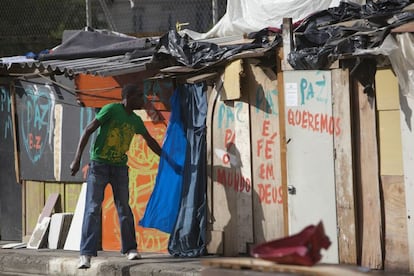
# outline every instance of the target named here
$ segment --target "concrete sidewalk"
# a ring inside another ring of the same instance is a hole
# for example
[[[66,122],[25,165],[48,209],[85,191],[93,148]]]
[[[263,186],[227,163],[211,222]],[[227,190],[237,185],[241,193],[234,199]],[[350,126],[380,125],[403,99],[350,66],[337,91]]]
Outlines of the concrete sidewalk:
[[[156,253],[141,253],[143,259],[130,261],[118,252],[108,251],[98,251],[98,257],[92,258],[91,269],[78,269],[79,251],[43,249],[2,249],[1,246],[10,242],[0,241],[0,276],[6,276],[15,275],[19,276],[32,275],[97,275],[126,276],[131,275],[154,276],[207,276],[211,275],[222,276],[238,276],[243,275],[254,276],[277,275],[346,275],[399,275],[414,275],[407,273],[395,273],[380,271],[372,271],[358,266],[319,264],[312,267],[279,265],[274,263],[258,259],[242,257],[228,258],[216,256],[210,256],[198,258],[175,258],[168,254]]]
[[[43,249],[38,250],[25,248],[19,249],[0,249],[0,275],[102,275],[185,275],[189,276],[200,275],[203,268],[201,264],[201,258],[177,258],[173,257],[168,254],[154,253],[141,253],[143,259],[130,261],[118,252],[114,252],[102,251],[98,252],[98,257],[92,258],[91,268],[87,269],[77,269],[79,258],[79,252],[75,251]],[[7,242],[0,242],[1,246]]]

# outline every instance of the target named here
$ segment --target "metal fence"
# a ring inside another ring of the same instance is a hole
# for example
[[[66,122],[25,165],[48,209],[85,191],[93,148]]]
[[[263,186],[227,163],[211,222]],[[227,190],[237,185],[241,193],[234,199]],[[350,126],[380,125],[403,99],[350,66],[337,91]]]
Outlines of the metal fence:
[[[146,36],[159,35],[178,26],[184,27],[199,32],[207,32],[225,13],[228,0],[0,0],[0,56],[17,55],[30,51],[36,52],[49,48],[60,43],[63,30],[68,29],[82,29],[88,26],[98,29],[107,29],[127,34],[139,36]]]

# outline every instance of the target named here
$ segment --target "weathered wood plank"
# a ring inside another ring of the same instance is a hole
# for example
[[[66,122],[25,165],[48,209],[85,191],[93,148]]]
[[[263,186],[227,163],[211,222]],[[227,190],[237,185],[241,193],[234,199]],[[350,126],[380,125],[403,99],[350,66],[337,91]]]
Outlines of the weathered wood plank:
[[[207,154],[206,152],[207,160],[207,227],[206,240],[208,253],[213,254],[223,254],[223,230],[214,230],[214,224],[215,222],[213,206],[214,202],[213,185],[214,187],[213,170],[214,172],[213,165],[214,152],[213,143],[213,116],[215,109],[217,101],[218,93],[215,86],[213,89],[209,89],[208,98],[208,107],[206,124],[207,130],[206,134],[207,148]],[[216,86],[222,84],[220,81],[216,82]]]
[[[248,90],[250,98],[249,100],[251,117],[252,157],[253,208],[254,226],[254,235],[256,244],[275,239],[285,236],[284,221],[284,216],[281,171],[280,146],[279,113],[279,108],[277,82],[277,75],[269,68],[260,67],[256,65],[254,60],[248,60],[246,68],[246,84],[245,86]]]
[[[335,133],[334,137],[335,159],[335,167],[336,203],[337,211],[339,263],[348,264],[357,264],[357,248],[356,225],[355,200],[354,198],[353,175],[352,144],[351,137],[351,124],[350,103],[349,70],[336,69],[331,71],[332,77],[332,90],[333,116],[340,119],[340,133]]]
[[[218,231],[223,231],[223,252],[225,256],[235,256],[242,252],[246,252],[246,244],[253,242],[252,233],[252,216],[251,191],[248,190],[251,184],[250,155],[250,138],[248,125],[249,119],[244,113],[249,113],[243,110],[247,108],[246,103],[238,101],[222,101],[220,94],[215,107],[212,118],[212,145],[213,165],[212,179],[214,181],[212,194],[213,196],[212,219],[214,220],[213,230]]]
[[[404,175],[406,206],[406,213],[405,217],[406,219],[409,255],[409,268],[410,272],[414,272],[414,200],[412,200],[412,196],[414,193],[414,141],[414,133],[413,129],[414,125],[414,119],[411,112],[414,110],[414,99],[410,96],[401,96],[400,98],[401,114],[401,121],[400,119],[401,127],[402,147],[403,159]],[[405,93],[409,93],[409,91],[405,91]]]
[[[356,182],[359,198],[358,206],[360,211],[359,218],[360,233],[362,250],[361,255],[361,265],[375,269],[383,269],[382,255],[383,235],[382,229],[383,225],[381,215],[380,191],[378,157],[378,149],[376,131],[376,121],[375,98],[369,96],[363,92],[363,88],[361,84],[355,81],[354,83],[355,87],[353,93],[355,97],[353,104],[355,108],[354,113],[354,129],[356,152]]]
[[[82,183],[65,183],[64,188],[64,212],[69,212],[74,213],[75,211],[76,206],[78,198],[80,194],[82,186]]]
[[[288,204],[287,169],[287,152],[286,129],[285,106],[284,76],[283,78],[282,66],[284,58],[283,53],[283,48],[279,48],[277,51],[277,58],[276,62],[277,68],[277,81],[278,97],[279,119],[280,145],[281,174],[282,196],[283,206],[284,228],[284,234],[285,236],[289,234],[289,223]]]
[[[26,208],[25,212],[26,214],[26,235],[31,235],[37,223],[39,216],[41,213],[44,205],[45,199],[44,184],[43,182],[29,181],[25,181]]]
[[[210,258],[208,259],[203,259],[202,264],[207,267],[237,270],[236,271],[242,275],[249,275],[254,273],[254,271],[259,271],[267,274],[268,276],[270,272],[286,275],[292,273],[296,275],[364,275],[368,273],[368,269],[355,266],[350,266],[344,265],[340,266],[336,265],[318,264],[309,267],[307,266],[292,265],[278,264],[274,262],[256,258]],[[223,271],[213,271],[216,274],[202,273],[202,275],[236,275],[236,273],[226,273],[224,269]],[[205,270],[208,271],[208,268]]]
[[[384,199],[385,227],[385,239],[384,270],[389,271],[396,271],[405,272],[409,271],[409,255],[407,231],[406,218],[406,210],[405,197],[404,180],[404,176],[381,176],[381,181]]]
[[[234,134],[234,145],[228,144],[227,149],[229,154],[233,154],[238,160],[232,163],[234,176],[233,185],[238,188],[233,190],[237,193],[236,197],[237,203],[237,223],[238,233],[237,238],[239,241],[238,253],[248,253],[248,245],[254,243],[253,232],[253,215],[252,184],[251,146],[252,142],[250,139],[251,135],[250,130],[250,116],[248,100],[248,94],[246,93],[241,96],[240,100],[234,102],[235,107],[234,112],[236,116]],[[237,182],[237,174],[240,173],[240,180]]]

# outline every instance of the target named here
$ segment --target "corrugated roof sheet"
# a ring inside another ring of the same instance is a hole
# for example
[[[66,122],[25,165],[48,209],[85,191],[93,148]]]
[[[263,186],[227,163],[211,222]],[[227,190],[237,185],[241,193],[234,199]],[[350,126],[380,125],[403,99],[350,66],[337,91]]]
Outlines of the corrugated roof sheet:
[[[10,63],[0,63],[0,73],[11,74],[15,73],[19,74],[30,73],[47,73],[64,74],[68,76],[73,76],[77,74],[89,74],[99,76],[113,76],[142,71],[146,69],[145,64],[151,61],[151,56],[132,59],[128,59],[125,55],[118,55],[120,56],[89,58],[84,58],[72,60],[58,60],[36,61],[31,60],[25,61],[17,61]]]

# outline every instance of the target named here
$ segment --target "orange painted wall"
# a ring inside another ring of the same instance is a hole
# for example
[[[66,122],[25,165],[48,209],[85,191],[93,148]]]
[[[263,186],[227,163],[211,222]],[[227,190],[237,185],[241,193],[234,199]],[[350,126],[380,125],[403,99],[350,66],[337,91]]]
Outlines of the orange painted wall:
[[[143,217],[146,205],[153,190],[158,169],[159,157],[149,149],[144,140],[140,135],[136,135],[131,143],[128,153],[128,161],[130,181],[130,205],[134,214],[138,247],[141,252],[166,252],[168,243],[169,235],[158,230],[145,228],[138,226],[139,220]],[[143,119],[148,130],[157,141],[162,144],[170,115],[169,100],[173,91],[173,86],[171,81],[167,80],[146,80],[144,83],[144,91],[147,97],[146,110],[140,110],[136,112]],[[141,74],[132,74],[116,77],[99,77],[87,75],[80,75],[75,81],[79,90],[84,91],[88,91],[88,93],[78,93],[79,99],[85,106],[92,107],[102,107],[104,104],[120,100],[120,87],[126,83],[137,83],[143,80],[143,76],[148,77],[150,73],[146,72],[145,75]],[[119,251],[121,246],[119,225],[117,213],[113,201],[111,185],[107,185],[105,192],[105,198],[102,207],[102,249],[108,251]]]

